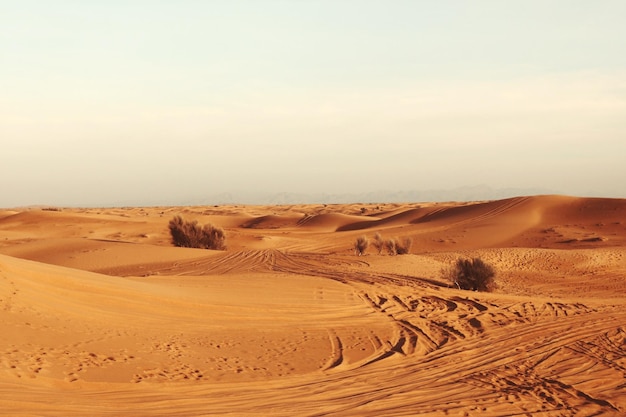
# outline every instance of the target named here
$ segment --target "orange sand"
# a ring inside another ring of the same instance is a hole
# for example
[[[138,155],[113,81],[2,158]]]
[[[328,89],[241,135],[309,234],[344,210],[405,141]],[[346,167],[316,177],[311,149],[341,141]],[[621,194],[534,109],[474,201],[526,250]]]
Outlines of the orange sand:
[[[626,415],[626,200],[539,196],[478,203],[115,208],[111,209],[0,209],[0,309],[2,333],[0,340],[0,416],[315,416],[508,415],[557,416]],[[479,256],[496,266],[498,289],[493,293],[476,293],[449,288],[438,272],[460,256]],[[166,223],[176,214],[224,227],[228,249],[223,252],[171,247]],[[371,245],[365,256],[355,256],[351,246],[359,235],[373,236],[377,231],[385,237],[413,238],[412,254],[401,256],[378,255]]]

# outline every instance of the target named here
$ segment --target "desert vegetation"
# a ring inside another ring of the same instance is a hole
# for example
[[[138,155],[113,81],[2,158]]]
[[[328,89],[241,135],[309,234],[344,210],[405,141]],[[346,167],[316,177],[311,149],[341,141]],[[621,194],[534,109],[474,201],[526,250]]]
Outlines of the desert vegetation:
[[[396,255],[401,255],[408,254],[410,251],[412,244],[412,239],[407,237],[401,240],[397,239],[396,240],[396,245],[395,243],[396,251]]]
[[[365,236],[359,236],[355,242],[354,247],[355,253],[359,256],[360,256],[364,255],[369,245],[369,241],[367,237]]]
[[[384,240],[384,247],[389,255],[397,255],[397,242],[395,239],[391,238],[390,239]]]
[[[203,226],[199,225],[197,221],[186,221],[180,216],[175,216],[169,223],[169,228],[173,244],[178,247],[196,248],[218,250],[225,250],[225,235],[223,229],[214,226],[210,224],[206,224]]]
[[[374,236],[372,244],[373,244],[379,255],[381,254],[385,246],[385,243],[380,233],[376,232]]]
[[[390,256],[409,254],[412,244],[412,239],[407,237],[406,237],[401,240],[398,238],[394,238],[384,239],[381,234],[377,232],[373,238],[372,244],[380,256],[384,249]],[[360,236],[354,244],[355,251],[359,256],[365,253],[365,249],[369,246],[369,239],[365,236]],[[364,250],[360,250],[361,247]]]
[[[442,270],[443,277],[459,289],[477,291],[492,291],[495,286],[494,278],[495,274],[494,268],[479,258],[475,258],[467,259],[459,258],[453,265],[446,269]]]

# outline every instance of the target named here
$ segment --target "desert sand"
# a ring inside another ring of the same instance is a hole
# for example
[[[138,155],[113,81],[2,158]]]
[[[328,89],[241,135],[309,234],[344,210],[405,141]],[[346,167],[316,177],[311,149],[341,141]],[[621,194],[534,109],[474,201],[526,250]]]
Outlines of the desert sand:
[[[626,200],[545,196],[532,196],[485,202],[455,203],[114,208],[25,208],[0,210],[0,415],[20,416],[412,416],[416,415],[487,416],[626,416]],[[176,248],[171,244],[167,224],[174,215],[225,228],[227,251]],[[495,266],[497,289],[490,293],[458,290],[442,279],[440,271],[459,257],[479,257]],[[398,256],[379,254],[371,245],[364,256],[355,256],[352,243],[362,234],[372,238],[377,231],[385,237],[413,238],[410,254]]]

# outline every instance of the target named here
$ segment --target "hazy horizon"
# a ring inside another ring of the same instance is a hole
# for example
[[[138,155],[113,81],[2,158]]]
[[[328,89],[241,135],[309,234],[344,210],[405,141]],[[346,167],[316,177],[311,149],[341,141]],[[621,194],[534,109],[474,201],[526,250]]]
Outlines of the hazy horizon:
[[[277,206],[305,204],[373,204],[400,203],[402,204],[440,202],[468,202],[500,200],[517,197],[558,195],[563,196],[593,198],[616,198],[609,195],[604,195],[591,191],[579,194],[567,194],[556,190],[544,188],[492,188],[486,185],[474,185],[446,189],[380,190],[374,190],[357,193],[348,192],[344,193],[336,193],[276,192],[272,193],[254,192],[236,192],[208,193],[196,192],[187,196],[180,196],[176,198],[171,198],[166,195],[150,197],[114,199],[93,200],[90,204],[83,204],[79,202],[69,202],[65,204],[49,204],[43,201],[38,203],[8,206],[0,207],[0,209],[44,208],[95,208],[118,207],[155,207],[240,205],[244,206],[253,205],[272,205]]]
[[[33,205],[106,205],[126,201],[185,200],[224,193],[258,193],[351,194],[385,190],[444,190],[483,184],[494,189],[548,189],[563,194],[626,198],[626,151],[626,3],[621,1],[448,1],[432,2],[410,1],[187,1],[40,1],[0,2],[0,50],[4,61],[0,69],[0,208]]]

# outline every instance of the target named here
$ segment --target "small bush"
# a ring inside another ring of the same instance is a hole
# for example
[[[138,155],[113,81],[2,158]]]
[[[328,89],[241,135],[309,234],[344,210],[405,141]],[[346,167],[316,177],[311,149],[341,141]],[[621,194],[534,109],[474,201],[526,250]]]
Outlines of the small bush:
[[[364,255],[366,250],[367,249],[369,245],[369,241],[366,236],[361,236],[359,237],[358,237],[354,245],[355,253],[359,256]]]
[[[199,248],[206,249],[221,250],[225,250],[225,237],[223,229],[208,224],[201,226],[195,221],[186,221],[180,216],[175,216],[169,223],[169,228],[173,244],[178,247]]]
[[[397,255],[401,255],[408,254],[412,245],[412,238],[404,238],[401,242],[398,238],[394,238],[388,239],[383,241],[381,237],[381,245],[386,249],[388,254],[392,256]],[[378,252],[381,253],[382,249]]]
[[[389,255],[397,255],[397,243],[395,239],[389,239],[384,241],[384,246],[387,251]]]
[[[396,253],[397,255],[401,255],[408,254],[410,251],[412,244],[412,239],[410,238],[405,238],[401,241],[403,242],[397,241],[396,242]]]
[[[374,236],[372,245],[374,246],[380,256],[381,253],[384,248],[384,241],[380,233],[377,232]]]
[[[458,259],[453,266],[442,271],[443,276],[459,289],[478,291],[492,291],[495,287],[494,279],[495,271],[493,267],[479,258],[473,258],[471,259]]]

